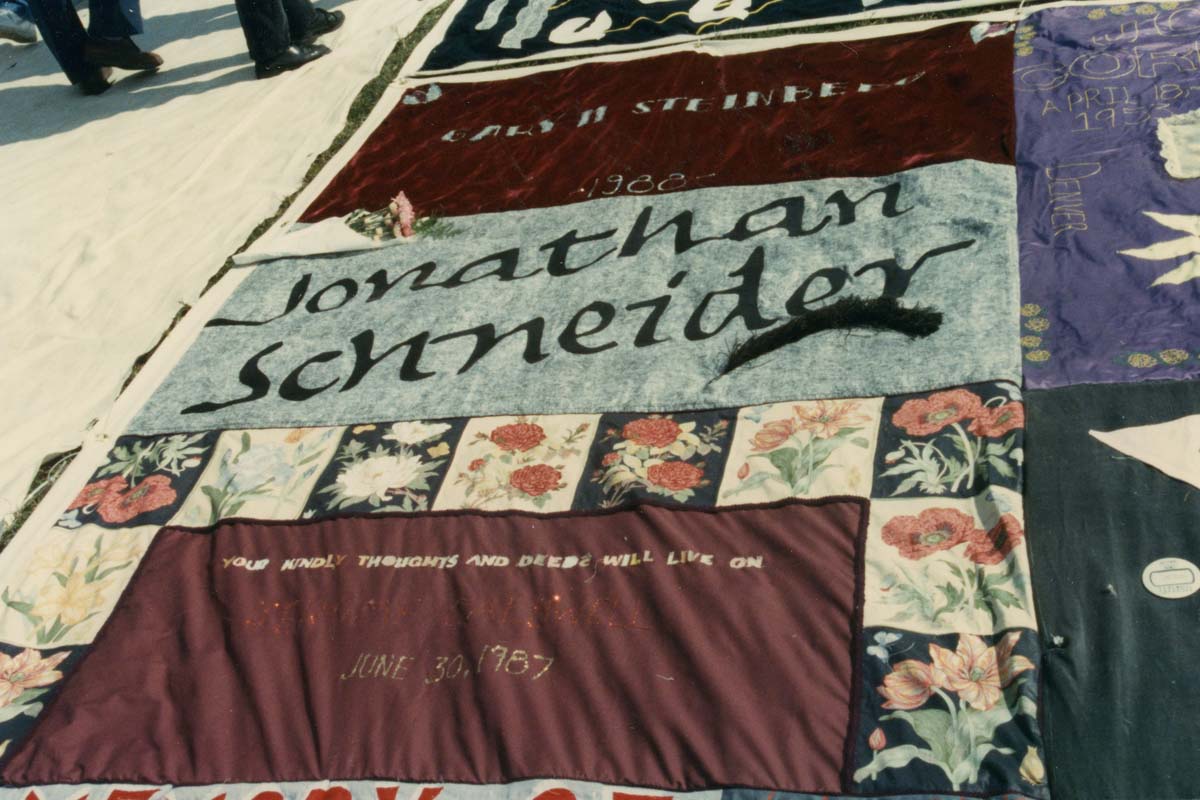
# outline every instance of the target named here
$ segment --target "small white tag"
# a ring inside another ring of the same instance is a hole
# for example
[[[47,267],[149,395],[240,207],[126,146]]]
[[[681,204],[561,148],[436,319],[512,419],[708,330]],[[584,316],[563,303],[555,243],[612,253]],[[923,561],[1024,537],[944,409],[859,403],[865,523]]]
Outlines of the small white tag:
[[[1143,584],[1148,591],[1159,597],[1169,599],[1181,599],[1189,596],[1200,590],[1200,568],[1191,562],[1180,558],[1163,558],[1152,562],[1144,569],[1142,577]]]

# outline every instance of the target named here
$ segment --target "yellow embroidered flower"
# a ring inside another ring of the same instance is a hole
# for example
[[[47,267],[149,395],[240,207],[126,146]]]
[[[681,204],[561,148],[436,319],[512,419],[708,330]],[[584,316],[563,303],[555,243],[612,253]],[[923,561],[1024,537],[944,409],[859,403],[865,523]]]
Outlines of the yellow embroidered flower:
[[[1120,5],[1110,6],[1110,12],[1115,15],[1122,15],[1128,13],[1130,9],[1130,5]]]
[[[67,578],[65,584],[61,584],[55,579],[46,583],[40,591],[31,613],[46,623],[52,623],[57,617],[64,626],[77,625],[105,603],[104,593],[109,586],[109,581],[84,582],[83,573],[75,572]]]
[[[99,556],[99,565],[101,570],[138,561],[144,553],[140,542],[131,538],[127,538],[122,544],[112,546],[102,550]]]
[[[1017,47],[1014,52],[1020,57],[1027,57],[1033,54],[1032,48],[1028,47]]]
[[[1030,330],[1038,332],[1044,332],[1050,327],[1050,323],[1047,319],[1038,317],[1026,321],[1025,326]]]
[[[1020,338],[1020,343],[1022,347],[1035,348],[1041,344],[1042,339],[1040,336],[1028,335]]]
[[[1163,363],[1170,365],[1178,364],[1189,359],[1190,355],[1186,350],[1178,349],[1167,349],[1159,352],[1159,357]]]
[[[1044,362],[1050,359],[1051,353],[1046,350],[1036,350],[1025,353],[1025,358],[1030,361],[1037,362]]]
[[[1022,306],[1020,312],[1023,317],[1031,317],[1036,316],[1041,313],[1042,309],[1041,305],[1029,303]]]
[[[72,554],[47,547],[37,551],[26,565],[25,569],[27,574],[49,573],[59,571],[65,572],[69,571]]]
[[[1147,3],[1138,5],[1135,9],[1135,12],[1140,15],[1147,16],[1155,14],[1158,10],[1154,5]]]
[[[1145,353],[1133,353],[1127,357],[1127,364],[1136,368],[1147,368],[1155,366],[1159,363],[1157,359],[1150,355]]]
[[[862,482],[862,474],[860,469],[856,466],[850,468],[847,474],[847,486],[853,490],[857,490]]]
[[[1173,10],[1179,7],[1180,3],[1175,0],[1166,0],[1168,1],[1158,3],[1163,10]]]
[[[1105,9],[1101,8],[1095,8],[1088,12],[1087,16],[1089,19],[1096,20],[1102,19],[1106,14]]]
[[[1045,782],[1045,771],[1043,763],[1039,757],[1035,747],[1031,746],[1027,748],[1027,752],[1020,765],[1019,774],[1023,780],[1032,785],[1039,785]]]

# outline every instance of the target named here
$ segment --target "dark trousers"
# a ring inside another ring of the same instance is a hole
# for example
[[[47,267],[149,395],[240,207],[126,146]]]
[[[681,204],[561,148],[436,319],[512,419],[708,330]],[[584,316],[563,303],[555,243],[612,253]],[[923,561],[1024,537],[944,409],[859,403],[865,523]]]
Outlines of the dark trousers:
[[[140,10],[140,0],[89,0],[89,24],[86,32],[70,0],[30,0],[30,11],[44,41],[71,82],[78,83],[95,69],[84,62],[84,46],[89,36],[104,38],[120,38],[143,33],[143,23]]]
[[[270,61],[279,55],[294,42],[304,37],[313,21],[314,11],[311,0],[234,0],[251,58],[258,63]]]

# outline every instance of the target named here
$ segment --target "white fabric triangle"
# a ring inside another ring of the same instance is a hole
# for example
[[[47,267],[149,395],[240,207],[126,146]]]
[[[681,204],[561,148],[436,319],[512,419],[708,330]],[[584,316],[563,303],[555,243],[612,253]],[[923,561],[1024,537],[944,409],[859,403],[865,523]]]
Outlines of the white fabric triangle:
[[[285,232],[259,242],[244,252],[233,256],[234,263],[239,266],[280,258],[309,256],[351,252],[379,248],[381,244],[349,228],[341,218],[329,218],[310,225],[297,225]]]
[[[1200,488],[1200,413],[1159,424],[1125,428],[1107,432],[1089,431],[1091,436],[1124,454],[1139,460],[1171,476]]]

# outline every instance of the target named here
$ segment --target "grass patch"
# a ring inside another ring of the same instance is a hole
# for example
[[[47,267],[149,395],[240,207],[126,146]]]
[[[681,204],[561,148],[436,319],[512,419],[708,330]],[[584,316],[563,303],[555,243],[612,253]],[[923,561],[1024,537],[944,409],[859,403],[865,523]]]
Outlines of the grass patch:
[[[79,452],[79,447],[70,451],[46,456],[33,480],[29,492],[9,524],[0,529],[0,551],[4,550],[36,506],[55,483]]]

